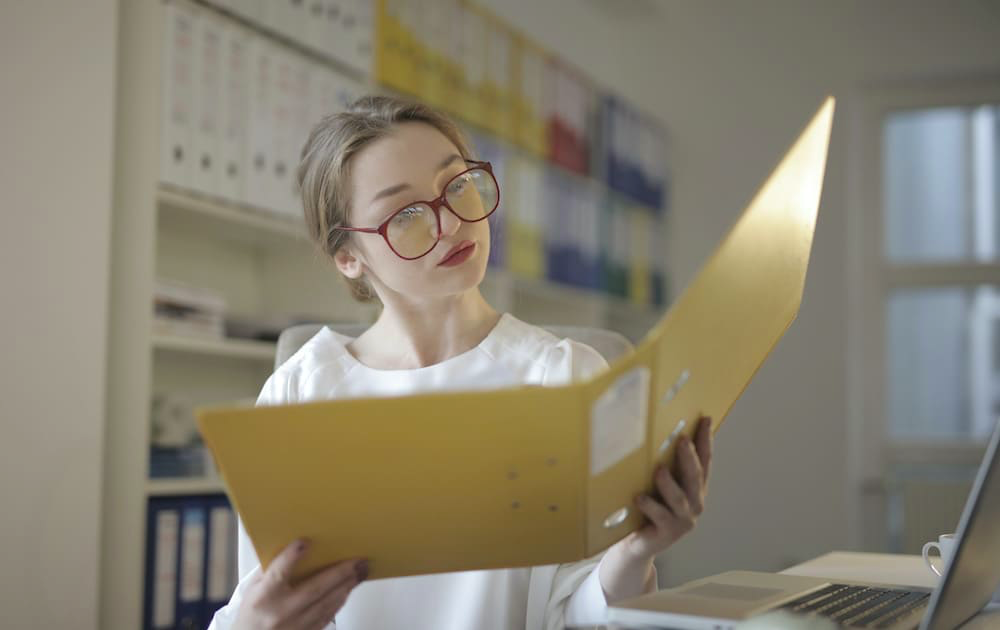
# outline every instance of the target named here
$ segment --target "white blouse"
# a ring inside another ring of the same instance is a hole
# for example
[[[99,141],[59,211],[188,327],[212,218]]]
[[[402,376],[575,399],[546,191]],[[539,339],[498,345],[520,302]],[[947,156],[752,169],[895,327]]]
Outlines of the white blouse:
[[[327,630],[375,630],[400,628],[446,630],[556,629],[571,625],[597,625],[605,622],[607,602],[598,578],[599,555],[576,563],[525,568],[459,572],[366,581],[355,588]],[[590,376],[608,365],[600,354],[589,346],[567,339],[561,340],[542,328],[526,324],[506,312],[482,342],[472,349],[434,365],[410,370],[377,370],[360,363],[345,347],[352,339],[325,327],[271,375],[258,398],[258,405],[276,405],[318,400],[367,396],[390,396],[437,391],[509,386],[521,384],[558,385]],[[259,561],[241,525],[239,533],[239,584],[228,604],[216,613],[209,630],[224,630],[232,625],[250,574],[260,571]]]

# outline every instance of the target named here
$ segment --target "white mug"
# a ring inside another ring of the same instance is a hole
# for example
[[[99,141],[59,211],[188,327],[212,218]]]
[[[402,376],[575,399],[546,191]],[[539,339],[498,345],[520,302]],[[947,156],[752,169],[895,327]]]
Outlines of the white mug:
[[[922,553],[923,558],[929,569],[939,577],[942,576],[945,568],[950,561],[953,554],[954,546],[954,534],[944,534],[939,537],[938,541],[932,541],[927,543],[923,546]],[[930,551],[936,548],[941,559],[941,569],[939,570],[933,563],[930,555]]]
[[[922,550],[922,556],[929,569],[936,575],[940,577],[953,556],[955,539],[953,534],[946,534],[939,536],[938,541],[932,541],[925,544]],[[933,563],[930,553],[932,549],[937,549],[939,555],[941,560],[941,567],[939,570]],[[998,588],[993,595],[991,603],[1000,603],[1000,588]]]

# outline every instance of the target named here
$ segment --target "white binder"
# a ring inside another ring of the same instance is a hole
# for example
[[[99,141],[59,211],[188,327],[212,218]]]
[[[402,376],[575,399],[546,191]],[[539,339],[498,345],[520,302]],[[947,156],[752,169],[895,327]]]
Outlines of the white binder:
[[[164,6],[165,28],[162,56],[162,81],[160,159],[160,181],[185,189],[192,188],[194,151],[192,146],[195,117],[195,94],[196,50],[195,46],[196,34],[195,15],[189,7],[173,3]]]
[[[255,24],[260,24],[262,20],[263,3],[267,2],[271,2],[271,0],[223,0],[231,12]]]
[[[335,59],[354,70],[355,66],[354,52],[356,45],[356,35],[358,28],[358,8],[356,0],[339,0],[339,18],[334,28],[334,47],[333,51]]]
[[[372,74],[374,63],[374,43],[375,33],[374,0],[348,0],[355,5],[355,28],[351,39],[352,44],[350,65],[366,77]]]
[[[153,586],[151,620],[153,628],[173,628],[176,618],[177,558],[180,529],[180,512],[176,509],[161,509],[155,514],[154,566],[152,570]]]
[[[220,114],[220,132],[219,195],[232,202],[243,202],[246,196],[246,174],[248,166],[246,145],[249,131],[248,118],[249,114],[251,53],[249,49],[250,37],[240,25],[230,24],[223,29],[223,47]]]
[[[297,169],[303,147],[313,126],[318,122],[321,112],[316,93],[317,71],[315,64],[308,59],[300,56],[295,58],[292,66],[291,137],[291,141],[288,146],[289,151],[288,160],[289,167],[288,209],[297,220],[302,214],[302,205],[297,183]]]
[[[284,25],[286,9],[286,5],[289,0],[260,0],[258,11],[258,24],[266,30],[272,33],[279,34],[283,34],[285,29]]]
[[[196,41],[195,45],[196,67],[194,86],[195,100],[195,122],[192,146],[194,151],[193,171],[193,184],[196,190],[210,196],[218,196],[220,187],[219,177],[220,173],[221,129],[220,125],[223,46],[223,22],[210,11],[201,11],[196,17],[195,25]]]
[[[269,0],[283,6],[280,27],[280,33],[289,39],[300,44],[306,44],[306,22],[307,14],[305,0]]]
[[[326,13],[327,7],[327,0],[306,0],[304,9],[305,19],[303,37],[305,45],[316,52],[324,56],[328,55],[326,48],[326,36],[328,21]]]
[[[209,545],[206,556],[206,582],[205,586],[206,598],[209,602],[225,601],[231,593],[234,586],[232,577],[235,573],[235,554],[237,542],[235,538],[235,517],[231,508],[227,506],[218,505],[210,508],[209,517]]]
[[[200,620],[204,595],[204,576],[206,541],[206,510],[201,501],[191,500],[183,509],[181,520],[180,557],[180,570],[178,584],[178,612],[182,618],[182,628],[185,619],[192,620]]]
[[[292,211],[292,180],[291,175],[296,162],[292,158],[294,149],[292,110],[294,82],[294,66],[297,61],[294,54],[280,46],[273,46],[272,51],[274,62],[274,79],[271,103],[271,118],[272,140],[271,144],[272,166],[268,183],[267,208],[279,214],[290,215]]]
[[[315,27],[320,48],[324,55],[332,59],[341,60],[343,56],[341,52],[344,46],[341,34],[341,22],[343,10],[344,0],[323,0],[324,8],[324,21]]]
[[[248,47],[250,63],[248,68],[249,78],[248,131],[246,145],[246,160],[247,168],[245,186],[245,204],[263,209],[267,209],[270,200],[272,160],[272,100],[274,77],[274,59],[272,53],[273,46],[263,37],[251,37],[248,41]]]

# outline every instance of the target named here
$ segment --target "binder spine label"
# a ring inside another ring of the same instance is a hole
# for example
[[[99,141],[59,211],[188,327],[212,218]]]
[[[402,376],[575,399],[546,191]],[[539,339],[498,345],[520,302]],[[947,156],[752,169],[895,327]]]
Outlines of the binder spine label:
[[[154,577],[152,623],[155,628],[173,627],[175,622],[175,599],[178,539],[180,524],[178,511],[164,511],[157,513],[155,531],[155,573]]]
[[[200,509],[190,509],[185,511],[181,545],[182,553],[180,588],[180,601],[185,602],[193,602],[200,601],[203,596],[203,576],[205,540],[205,520],[204,511]]]

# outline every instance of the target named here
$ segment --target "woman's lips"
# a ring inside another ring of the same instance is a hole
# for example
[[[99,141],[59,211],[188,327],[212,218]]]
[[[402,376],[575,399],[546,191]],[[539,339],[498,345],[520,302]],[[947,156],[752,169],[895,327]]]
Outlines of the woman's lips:
[[[465,241],[450,250],[446,256],[437,266],[447,266],[447,267],[459,265],[469,259],[475,250],[476,243],[471,241]]]

